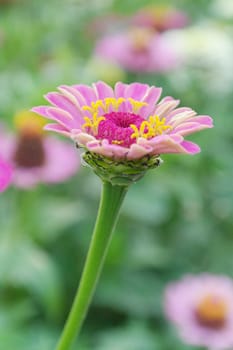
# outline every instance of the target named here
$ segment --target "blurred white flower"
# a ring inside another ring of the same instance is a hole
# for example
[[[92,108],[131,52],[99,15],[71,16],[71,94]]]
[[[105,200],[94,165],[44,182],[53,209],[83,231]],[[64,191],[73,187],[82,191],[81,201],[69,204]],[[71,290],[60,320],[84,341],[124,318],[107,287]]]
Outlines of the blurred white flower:
[[[171,77],[171,81],[177,86],[177,80],[182,88],[187,88],[189,84],[192,84],[192,73],[195,78],[197,80],[211,92],[228,92],[233,83],[233,51],[232,38],[225,28],[211,22],[206,22],[180,31],[172,31],[165,33],[173,43],[180,55],[182,62],[181,69],[177,69]]]
[[[233,1],[231,0],[216,0],[213,2],[212,9],[213,13],[217,15],[218,16],[230,19],[232,19],[233,15]]]

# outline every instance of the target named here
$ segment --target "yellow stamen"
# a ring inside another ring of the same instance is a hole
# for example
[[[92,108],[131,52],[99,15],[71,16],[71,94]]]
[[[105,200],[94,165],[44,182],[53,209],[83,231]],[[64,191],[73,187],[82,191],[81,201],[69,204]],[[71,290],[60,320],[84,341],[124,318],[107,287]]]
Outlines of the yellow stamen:
[[[105,105],[103,101],[101,100],[97,100],[94,104],[92,101],[92,105],[94,106],[96,112],[98,112],[98,109],[101,108],[105,111],[106,106]]]
[[[98,128],[99,124],[102,120],[105,120],[105,117],[101,116],[100,115],[99,117],[97,113],[93,113],[92,119],[86,116],[84,118],[85,122],[82,127],[83,128],[90,128],[92,131],[95,136],[98,132]]]
[[[171,129],[171,125],[165,125],[166,119],[164,118],[163,117],[161,121],[159,117],[160,116],[154,115],[156,116],[150,116],[149,119],[142,122],[139,129],[136,125],[131,124],[130,126],[133,130],[134,132],[131,136],[131,138],[136,138],[141,137],[147,139],[148,139],[155,136],[163,134],[166,130]]]
[[[114,140],[110,143],[115,144],[121,144],[124,142],[121,140]]]
[[[164,118],[163,117],[161,121],[159,117],[160,116],[154,115],[156,116],[150,116],[149,118],[149,122],[154,129],[154,130],[156,133],[157,134],[161,134],[168,129],[171,129],[171,126],[169,125],[165,125],[166,119]]]
[[[105,98],[104,103],[105,101],[105,112],[109,112],[110,106],[112,106],[114,110],[116,106],[116,99],[114,98]]]
[[[81,108],[85,111],[89,111],[90,113],[94,113],[94,109],[92,107],[88,106],[86,106],[86,105]]]
[[[126,99],[122,97],[120,98],[119,98],[115,101],[117,101],[117,107],[119,107],[122,103],[126,101]]]
[[[131,104],[133,108],[133,112],[132,110],[133,113],[137,113],[142,107],[148,105],[146,102],[137,101],[132,98],[128,98],[128,100]]]
[[[111,97],[100,100],[95,101],[97,102],[93,102],[92,101],[91,106],[86,105],[81,108],[85,111],[89,111],[92,114],[99,111],[97,110],[101,107],[106,114],[110,111],[110,106],[115,111],[117,111],[119,107],[123,102],[128,101],[129,101],[132,107],[132,113],[136,113],[137,112],[144,106],[149,105],[145,102],[138,101],[131,98],[125,98],[121,97],[117,99],[115,98],[109,98]]]
[[[141,134],[145,135],[143,136],[147,138],[151,136],[151,134],[153,131],[151,127],[151,126],[148,121],[143,121],[141,125],[140,126],[140,134]],[[147,128],[147,132],[146,130]]]

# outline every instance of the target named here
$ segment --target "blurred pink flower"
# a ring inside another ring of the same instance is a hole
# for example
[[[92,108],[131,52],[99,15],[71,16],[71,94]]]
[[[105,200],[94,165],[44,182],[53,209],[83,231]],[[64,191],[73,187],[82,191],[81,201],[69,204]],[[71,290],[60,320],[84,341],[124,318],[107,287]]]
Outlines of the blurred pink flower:
[[[56,183],[64,181],[76,173],[80,165],[80,160],[75,150],[71,145],[50,136],[43,134],[40,129],[30,127],[26,128],[23,126],[16,136],[2,129],[0,133],[0,151],[1,155],[10,165],[13,171],[12,182],[15,186],[22,188],[30,188],[41,182],[48,183]],[[26,112],[31,119],[36,118],[35,112]]]
[[[2,192],[6,190],[10,183],[12,179],[12,169],[11,165],[1,158],[0,159],[0,192]]]
[[[177,326],[179,333],[184,342],[192,345],[201,346],[211,349],[228,349],[233,347],[233,280],[225,276],[218,276],[206,274],[202,274],[198,276],[187,275],[179,282],[169,284],[165,292],[165,312],[169,320]]]
[[[184,140],[184,136],[213,126],[211,117],[205,115],[197,116],[192,109],[186,107],[176,108],[180,102],[170,97],[165,97],[158,104],[162,89],[157,87],[139,83],[125,84],[117,82],[114,89],[100,80],[91,87],[84,85],[62,86],[58,88],[60,92],[47,93],[46,98],[52,105],[35,107],[31,110],[56,122],[52,124],[48,124],[45,128],[71,137],[78,145],[91,152],[115,159],[140,159],[146,156],[151,156],[166,153],[183,153],[194,154],[199,152],[200,148],[192,142]]]
[[[173,69],[178,65],[180,60],[171,43],[161,34],[156,33],[149,29],[137,27],[125,32],[104,37],[97,42],[95,50],[96,55],[118,64],[126,70],[136,72],[164,72]]]
[[[153,5],[147,6],[142,8],[136,13],[132,16],[131,21],[133,25],[143,26],[151,28],[158,32],[162,32],[167,30],[183,28],[187,25],[189,21],[188,17],[185,12],[178,10],[168,6],[160,6]]]

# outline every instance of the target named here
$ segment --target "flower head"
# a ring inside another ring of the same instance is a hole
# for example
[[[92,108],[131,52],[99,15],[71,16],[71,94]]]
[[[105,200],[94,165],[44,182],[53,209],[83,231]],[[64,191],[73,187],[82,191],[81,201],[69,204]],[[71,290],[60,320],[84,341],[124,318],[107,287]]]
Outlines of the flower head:
[[[175,68],[179,62],[178,56],[171,44],[162,34],[155,33],[152,29],[138,26],[139,27],[134,27],[127,31],[122,33],[109,35],[104,37],[97,42],[95,50],[95,54],[100,57],[115,63],[126,70],[136,72],[164,72]]]
[[[40,182],[51,183],[61,182],[75,174],[79,166],[80,162],[73,147],[66,143],[52,137],[44,134],[42,127],[45,123],[43,119],[32,112],[26,111],[22,111],[16,115],[15,122],[18,132],[16,136],[2,129],[0,137],[1,153],[10,165],[13,173],[12,176],[12,182],[15,186],[23,188],[31,188]]]
[[[232,348],[233,344],[233,280],[225,276],[219,276],[204,274],[197,276],[186,276],[179,282],[170,284],[167,288],[165,295],[165,312],[167,316],[177,327],[181,337],[186,343],[198,346],[203,346],[209,349],[225,349]]]
[[[208,116],[203,115],[199,116],[190,108],[185,107],[177,108],[179,101],[169,97],[165,97],[158,103],[161,92],[161,88],[138,83],[126,84],[118,82],[114,89],[102,82],[97,82],[91,87],[84,85],[62,86],[58,88],[60,92],[50,92],[45,97],[53,106],[42,106],[33,108],[33,111],[56,122],[46,125],[45,129],[64,134],[70,137],[81,147],[87,151],[117,160],[137,160],[147,156],[153,156],[168,153],[183,153],[194,154],[199,152],[200,148],[192,142],[184,140],[184,136],[212,126],[212,119]]]

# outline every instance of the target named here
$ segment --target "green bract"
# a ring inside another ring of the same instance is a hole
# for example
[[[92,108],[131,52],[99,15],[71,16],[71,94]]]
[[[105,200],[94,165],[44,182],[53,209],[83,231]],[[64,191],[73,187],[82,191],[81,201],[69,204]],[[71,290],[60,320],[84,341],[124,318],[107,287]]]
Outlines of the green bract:
[[[116,160],[109,158],[88,151],[83,154],[82,157],[86,164],[91,167],[96,174],[105,182],[109,182],[113,185],[124,186],[128,186],[142,178],[149,169],[157,168],[162,162],[159,156],[144,156],[143,158],[135,160]]]

